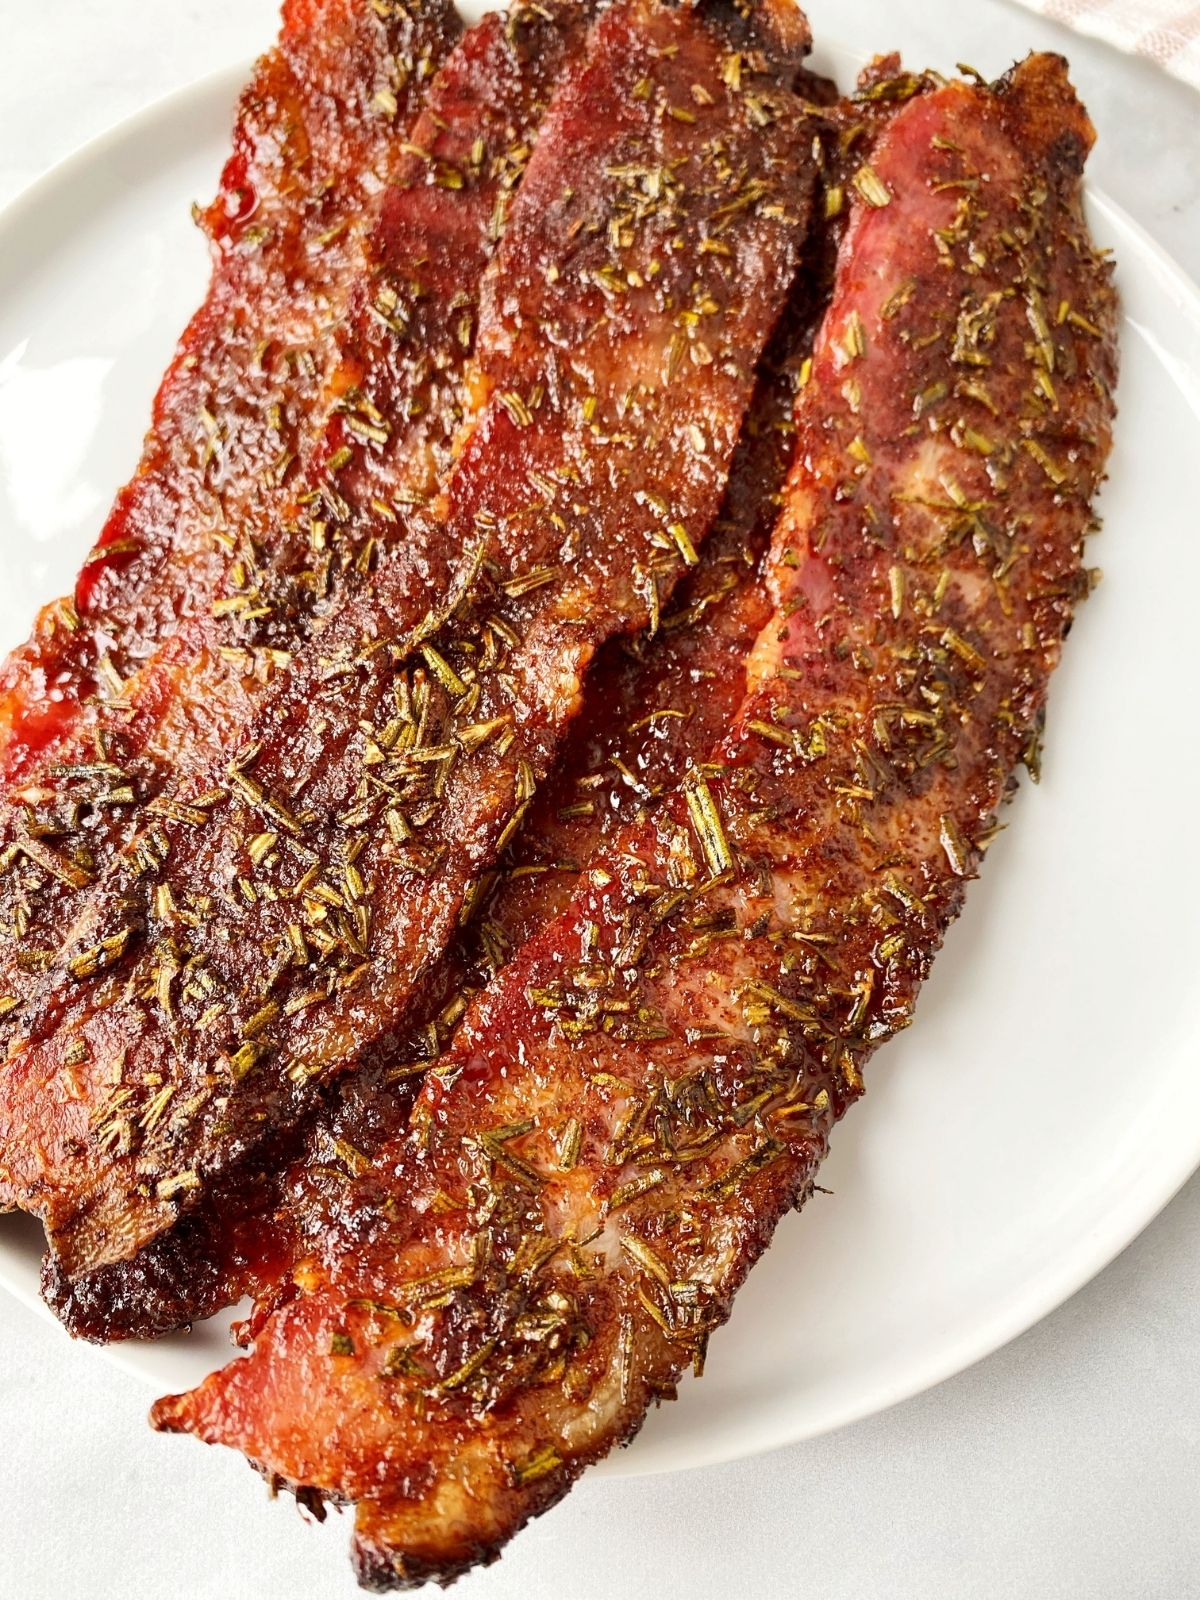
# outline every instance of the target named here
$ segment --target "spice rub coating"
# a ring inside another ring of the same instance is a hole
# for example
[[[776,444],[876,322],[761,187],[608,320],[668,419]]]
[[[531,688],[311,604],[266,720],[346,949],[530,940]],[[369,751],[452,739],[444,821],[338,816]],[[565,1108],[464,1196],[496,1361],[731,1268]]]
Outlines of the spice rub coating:
[[[304,451],[313,413],[336,358],[330,339],[357,263],[364,220],[389,176],[425,85],[461,28],[452,6],[440,0],[326,0],[305,4],[287,0],[279,46],[260,61],[238,107],[233,146],[214,201],[196,217],[213,245],[213,272],[206,300],[187,328],[155,399],[152,422],[136,475],[121,492],[71,595],[45,609],[32,636],[0,668],[0,766],[6,786],[43,777],[64,746],[121,728],[120,715],[105,716],[105,705],[182,617],[206,610],[228,559],[221,535],[250,517],[268,526],[281,507],[286,469]]]
[[[478,322],[481,287],[556,80],[582,49],[595,6],[572,0],[533,5],[517,0],[504,15],[493,13],[463,37],[430,84],[363,253],[363,266],[337,337],[339,356],[328,425],[291,493],[290,523],[268,545],[241,529],[211,613],[189,619],[126,688],[122,748],[141,752],[120,773],[138,802],[88,817],[88,844],[97,874],[157,818],[172,816],[172,803],[161,792],[172,778],[243,742],[238,732],[301,647],[356,593],[380,583],[389,563],[419,561],[427,520],[413,533],[415,510],[428,504],[448,466],[464,414],[464,386]],[[287,1155],[274,1151],[231,1185],[219,1204],[225,1221],[191,1225],[151,1256],[74,1281],[60,1279],[55,1261],[48,1261],[43,1291],[73,1331],[95,1338],[160,1334],[239,1298],[248,1260],[261,1261],[267,1244],[250,1220],[262,1211]],[[42,889],[22,939],[0,946],[0,991],[9,991],[8,1037],[23,1037],[22,998],[38,993],[36,970],[20,966],[31,944],[59,948],[89,904],[91,884]],[[107,1132],[119,1144],[132,1140],[123,1085],[115,1082]]]
[[[138,837],[93,896],[88,917],[44,988],[5,1095],[5,1160],[12,1197],[44,1218],[63,1271],[71,1275],[132,1256],[198,1198],[208,1180],[253,1155],[268,1134],[295,1121],[326,1080],[393,1041],[407,1002],[470,904],[474,884],[512,837],[577,705],[581,673],[604,638],[652,619],[716,517],[759,356],[794,274],[813,179],[792,82],[807,37],[789,8],[680,7],[630,0],[606,11],[593,32],[586,62],[561,85],[512,210],[481,322],[473,417],[419,562],[388,564],[373,587],[344,607],[281,676],[231,762],[182,782],[159,826]],[[137,1131],[125,1149],[105,1114],[121,1064],[119,1122]],[[162,1099],[163,1114],[146,1130],[143,1105]]]
[[[657,634],[615,639],[602,649],[586,678],[583,706],[556,766],[536,796],[525,824],[480,890],[478,911],[457,933],[413,1000],[406,1035],[392,1056],[349,1074],[311,1114],[299,1132],[262,1151],[254,1167],[215,1189],[169,1233],[131,1260],[61,1284],[51,1262],[44,1292],[73,1331],[94,1339],[153,1337],[214,1314],[249,1294],[267,1295],[327,1225],[348,1183],[407,1123],[425,1071],[447,1045],[469,1002],[522,943],[567,905],[580,872],[602,841],[655,808],[683,777],[691,761],[702,760],[744,695],[746,656],[771,608],[761,569],[791,457],[795,398],[821,314],[830,234],[812,235],[790,310],[767,352],[731,470],[723,509],[698,566],[683,579]]]
[[[733,465],[724,508],[699,565],[681,585],[656,637],[614,640],[599,655],[586,679],[583,706],[559,762],[536,797],[524,827],[484,886],[477,914],[457,934],[414,1005],[407,1036],[392,1056],[351,1075],[305,1131],[301,1152],[286,1169],[274,1203],[259,1196],[252,1215],[235,1195],[234,1208],[246,1216],[226,1234],[214,1218],[217,1236],[229,1238],[240,1253],[223,1298],[228,1304],[249,1290],[265,1293],[326,1227],[351,1179],[361,1173],[386,1142],[404,1131],[425,1072],[448,1044],[471,999],[537,931],[567,906],[583,867],[604,841],[652,813],[696,760],[703,760],[743,697],[747,654],[771,608],[761,571],[790,458],[796,384],[812,344],[816,300],[806,292],[766,361]]]
[[[835,1122],[861,1093],[869,1056],[910,1019],[917,992],[982,856],[1019,762],[1033,760],[1049,677],[1087,578],[1081,555],[1111,437],[1117,312],[1108,263],[1092,250],[1081,213],[1080,178],[1093,133],[1058,57],[1033,56],[997,85],[901,80],[846,193],[850,214],[831,303],[797,412],[797,452],[769,568],[773,615],[750,656],[748,693],[729,730],[662,809],[598,853],[564,914],[533,940],[470,1009],[452,1049],[427,1078],[410,1128],[351,1189],[336,1226],[259,1319],[253,1352],[188,1395],[158,1403],[155,1424],[238,1446],[277,1483],[358,1505],[353,1555],[361,1582],[379,1591],[449,1578],[494,1554],[521,1524],[559,1499],[585,1466],[631,1435],[704,1350],[782,1214],[808,1197]]]
[[[425,171],[406,150],[417,104],[457,28],[449,7],[322,5],[309,33],[289,11],[282,46],[264,61],[243,103],[233,158],[206,221],[219,249],[209,297],[191,325],[163,385],[144,459],[84,569],[66,626],[34,639],[59,653],[52,681],[19,652],[9,662],[14,716],[32,717],[47,737],[9,739],[0,812],[0,1026],[5,1046],[22,1032],[21,1008],[37,991],[107,866],[147,822],[146,811],[177,774],[227,742],[297,644],[320,621],[361,553],[338,540],[320,506],[333,494],[335,451],[358,419],[356,377],[374,350],[366,341],[360,284],[413,263],[381,256],[372,226],[392,182],[412,185]],[[460,418],[410,356],[394,362],[396,385],[451,438]],[[281,628],[271,583],[283,571],[298,591]],[[405,434],[411,455],[423,458],[436,431],[429,424]],[[428,325],[427,366],[443,366],[445,344]]]

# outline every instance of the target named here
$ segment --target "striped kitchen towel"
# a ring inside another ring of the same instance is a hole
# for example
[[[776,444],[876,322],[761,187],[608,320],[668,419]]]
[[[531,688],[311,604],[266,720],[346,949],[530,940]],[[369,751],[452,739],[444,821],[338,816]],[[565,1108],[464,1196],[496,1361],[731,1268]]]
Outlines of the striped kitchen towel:
[[[1200,0],[1119,0],[1019,0],[1030,9],[1087,34],[1095,35],[1123,50],[1150,59],[1200,90]]]

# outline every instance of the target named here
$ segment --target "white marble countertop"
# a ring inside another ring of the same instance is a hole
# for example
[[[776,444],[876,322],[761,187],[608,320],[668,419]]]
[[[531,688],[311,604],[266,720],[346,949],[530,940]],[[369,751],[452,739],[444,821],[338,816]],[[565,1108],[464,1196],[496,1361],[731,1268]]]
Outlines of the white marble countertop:
[[[521,1536],[499,1567],[462,1583],[463,1600],[709,1600],[742,1595],[853,1600],[1182,1600],[1200,1593],[1200,1386],[1193,1379],[1200,1347],[1200,1179],[1102,1276],[1024,1338],[937,1390],[838,1434],[762,1458],[667,1478],[585,1482],[562,1507]],[[148,1434],[143,1420],[149,1393],[90,1349],[76,1347],[0,1293],[0,1596],[21,1600],[329,1600],[355,1592],[344,1558],[346,1525],[304,1530],[288,1501],[270,1507],[240,1461]],[[0,205],[93,134],[176,87],[264,48],[275,32],[277,0],[105,0],[104,5],[0,0]],[[946,69],[964,58],[993,73],[1032,46],[1064,49],[1101,134],[1092,175],[1200,279],[1200,97],[1156,71],[997,0],[810,0],[813,28],[888,46],[888,18],[903,14],[906,35],[924,41],[930,62]]]

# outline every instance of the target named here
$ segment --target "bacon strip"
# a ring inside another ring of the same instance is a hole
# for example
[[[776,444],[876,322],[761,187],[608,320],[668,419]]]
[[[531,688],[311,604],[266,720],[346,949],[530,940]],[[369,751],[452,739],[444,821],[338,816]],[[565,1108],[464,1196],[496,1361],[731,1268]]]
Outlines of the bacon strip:
[[[4,749],[6,786],[0,805],[0,1011],[7,1042],[23,1032],[21,1012],[87,905],[92,885],[145,821],[143,810],[181,768],[222,746],[342,580],[338,560],[353,574],[356,547],[330,533],[326,575],[310,538],[312,492],[332,493],[330,461],[361,402],[353,383],[386,337],[362,308],[345,323],[362,279],[412,264],[402,250],[389,262],[385,224],[377,222],[390,184],[425,180],[425,165],[407,152],[418,100],[458,28],[448,3],[371,6],[367,0],[332,0],[315,8],[288,8],[281,47],[265,59],[243,101],[234,155],[206,221],[219,251],[209,296],[187,332],[156,400],[155,422],[138,475],[122,493],[79,583],[67,630],[61,605],[45,614],[60,621],[8,661],[8,698],[0,691],[0,729],[16,718]],[[422,365],[403,352],[384,369],[427,422],[405,430],[403,442],[426,473],[437,444],[437,418],[448,443],[461,417],[442,395],[452,380],[456,333],[471,305],[454,312],[454,331],[443,332],[434,316],[416,330],[430,340]],[[307,604],[292,604],[288,631],[276,621],[269,589],[308,572]],[[454,240],[451,290],[478,279],[483,265],[462,236]]]
[[[506,15],[492,14],[463,38],[432,82],[372,235],[363,247],[364,267],[337,339],[340,363],[330,385],[338,407],[291,496],[291,527],[268,544],[246,528],[234,542],[213,614],[193,617],[164,645],[123,694],[122,747],[139,753],[121,771],[151,811],[182,750],[192,769],[221,753],[268,694],[274,671],[354,593],[378,578],[383,562],[421,559],[407,539],[412,507],[432,498],[462,421],[464,381],[477,323],[483,279],[555,82],[582,50],[595,5],[574,0],[532,5],[516,0]],[[72,1330],[96,1338],[161,1333],[229,1303],[225,1287],[241,1249],[241,1234],[220,1248],[207,1227],[186,1242],[171,1240],[151,1259],[94,1274],[85,1283],[60,1282],[50,1262],[44,1290]],[[17,1002],[37,994],[36,971],[21,970],[30,941],[59,946],[90,902],[91,884],[41,884],[25,939],[0,946],[0,986]],[[87,847],[97,866],[116,858],[148,820],[144,805],[86,813]],[[267,1204],[265,1192],[243,1175],[229,1204],[246,1217]],[[31,862],[9,888],[23,894],[39,866]],[[14,1006],[8,1025],[20,1040],[25,1018]]]
[[[45,609],[31,638],[0,669],[0,764],[7,786],[41,780],[63,751],[121,728],[91,697],[111,691],[187,616],[205,611],[227,562],[218,534],[250,518],[266,531],[282,507],[282,460],[304,453],[313,408],[330,377],[331,331],[359,263],[362,221],[393,172],[426,81],[461,29],[452,6],[439,0],[286,0],[279,46],[260,61],[239,105],[232,153],[213,203],[197,218],[213,244],[214,268],[206,300],[188,327],[156,397],[151,428],[136,477],[122,490],[71,597]]]
[[[794,273],[813,177],[791,84],[808,35],[790,4],[759,8],[747,19],[721,5],[675,8],[650,0],[622,0],[596,24],[585,65],[560,86],[509,221],[481,328],[476,416],[438,519],[423,539],[414,515],[404,559],[385,564],[371,590],[345,607],[279,681],[230,767],[187,779],[99,888],[63,963],[39,994],[28,1043],[10,1064],[1,1132],[11,1195],[43,1218],[66,1275],[131,1257],[199,1198],[211,1178],[252,1157],[270,1131],[294,1124],[326,1079],[354,1065],[374,1042],[385,1048],[424,972],[448,941],[479,877],[516,829],[576,707],[581,673],[606,636],[645,625],[692,559],[718,509],[757,361]]]
[[[335,1229],[260,1327],[252,1355],[154,1410],[155,1425],[238,1446],[277,1481],[358,1505],[354,1553],[360,1580],[377,1590],[443,1580],[492,1555],[522,1523],[557,1500],[586,1465],[632,1434],[703,1350],[782,1214],[807,1198],[836,1120],[862,1092],[862,1070],[877,1046],[910,1021],[914,999],[1040,725],[1047,684],[1085,579],[1080,556],[1110,441],[1117,313],[1108,264],[1091,251],[1080,209],[1080,174],[1094,134],[1057,57],[1033,56],[999,85],[900,83],[896,108],[857,171],[835,290],[799,409],[796,459],[772,553],[773,617],[751,655],[748,694],[731,729],[661,813],[597,856],[566,913],[522,952],[470,1013],[453,1049],[426,1081],[411,1131],[358,1184]]]

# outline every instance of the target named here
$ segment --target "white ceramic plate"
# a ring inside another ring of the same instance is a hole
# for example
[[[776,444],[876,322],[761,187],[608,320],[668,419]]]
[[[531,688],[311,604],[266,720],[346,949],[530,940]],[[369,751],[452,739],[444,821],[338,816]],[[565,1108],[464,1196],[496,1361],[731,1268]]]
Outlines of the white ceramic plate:
[[[1029,1327],[1099,1271],[1169,1200],[1200,1160],[1200,860],[1188,842],[1199,763],[1192,673],[1200,557],[1193,506],[1200,447],[1200,294],[1119,208],[1093,193],[1090,210],[1097,239],[1117,252],[1125,311],[1121,423],[1103,508],[1108,528],[1093,549],[1107,576],[1078,623],[1052,696],[1045,781],[1023,791],[921,1000],[916,1026],[875,1061],[868,1099],[839,1133],[822,1181],[833,1191],[790,1220],[742,1295],[733,1324],[713,1342],[707,1376],[661,1413],[610,1470],[643,1473],[714,1462],[797,1441],[879,1410],[952,1375]],[[206,280],[206,249],[189,221],[188,201],[210,194],[227,145],[231,105],[249,69],[239,69],[164,102],[78,154],[6,210],[0,226],[0,649],[18,642],[40,603],[69,588],[117,487],[133,469],[153,390]],[[225,1317],[184,1337],[107,1352],[160,1391],[191,1385],[228,1355]],[[36,1305],[38,1230],[24,1218],[0,1219],[0,1283]],[[856,53],[824,48],[817,62],[849,82]]]

